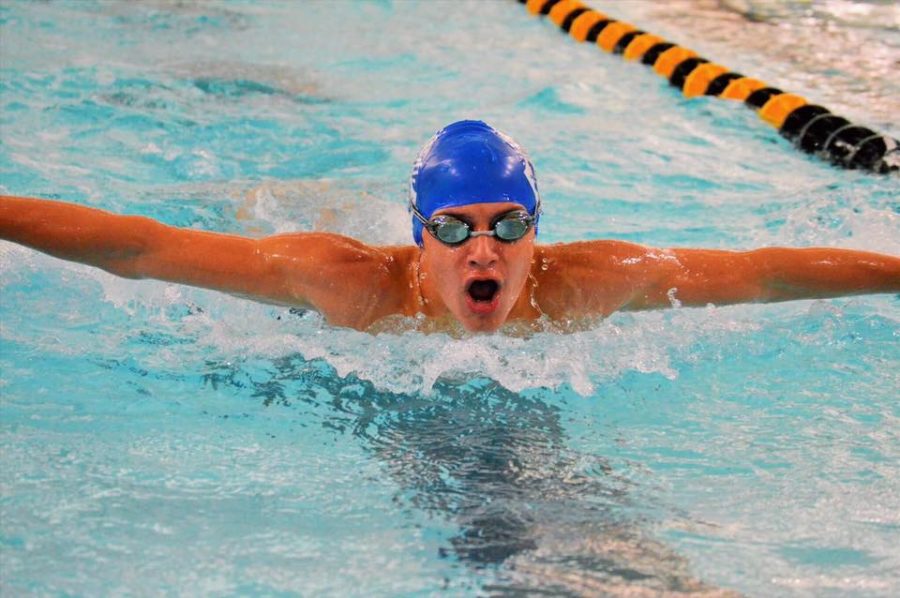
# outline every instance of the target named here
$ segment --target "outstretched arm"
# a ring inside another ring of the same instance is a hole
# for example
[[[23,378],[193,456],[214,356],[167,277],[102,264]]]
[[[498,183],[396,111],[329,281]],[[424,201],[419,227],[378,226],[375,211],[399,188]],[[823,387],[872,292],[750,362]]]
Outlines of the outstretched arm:
[[[591,241],[539,247],[537,261],[547,266],[536,270],[538,303],[550,316],[559,317],[599,314],[606,315],[620,309],[630,310],[651,309],[676,305],[695,306],[821,298],[868,293],[900,293],[900,257],[861,251],[825,248],[767,248],[744,252],[695,249],[659,249],[618,241]]]
[[[390,288],[394,264],[389,251],[371,247],[342,236],[323,233],[295,234],[256,239],[171,227],[145,217],[117,215],[88,207],[53,201],[3,196],[0,200],[0,238],[16,242],[62,259],[88,264],[126,278],[152,278],[222,291],[274,303],[314,308],[324,313],[333,323],[361,327],[395,309],[386,290]]]
[[[900,292],[900,257],[855,250],[828,248],[763,248],[744,252],[691,249],[674,249],[657,253],[661,258],[650,261],[645,271],[642,286],[623,307],[633,309],[651,308],[670,305],[676,300],[683,305],[728,304],[748,302],[767,302],[834,297],[859,294]]]

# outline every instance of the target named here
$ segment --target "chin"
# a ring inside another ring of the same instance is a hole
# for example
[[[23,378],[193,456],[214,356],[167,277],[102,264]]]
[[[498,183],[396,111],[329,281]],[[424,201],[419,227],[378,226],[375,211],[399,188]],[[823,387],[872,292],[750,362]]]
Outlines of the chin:
[[[488,333],[497,331],[507,320],[508,314],[506,313],[501,314],[496,312],[487,316],[483,315],[473,314],[466,309],[462,314],[457,314],[457,320],[467,331],[479,333]]]
[[[460,320],[463,326],[468,332],[478,332],[487,333],[494,332],[502,326],[503,322],[487,322],[481,321],[477,322],[465,321]]]

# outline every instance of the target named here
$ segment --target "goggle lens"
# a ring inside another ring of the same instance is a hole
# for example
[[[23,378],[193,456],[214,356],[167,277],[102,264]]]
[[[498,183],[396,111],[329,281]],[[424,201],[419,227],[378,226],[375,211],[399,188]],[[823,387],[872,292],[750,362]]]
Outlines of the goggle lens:
[[[531,224],[518,214],[514,216],[503,218],[495,224],[494,229],[496,236],[502,240],[507,241],[513,241],[522,238],[527,232]]]
[[[461,243],[469,237],[469,226],[465,223],[454,218],[446,217],[439,217],[432,221],[432,230],[436,238],[444,243],[453,245]]]

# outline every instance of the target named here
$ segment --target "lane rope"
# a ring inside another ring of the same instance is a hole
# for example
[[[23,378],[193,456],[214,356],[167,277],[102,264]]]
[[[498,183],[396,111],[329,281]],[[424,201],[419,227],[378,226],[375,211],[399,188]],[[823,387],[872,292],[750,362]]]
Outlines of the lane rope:
[[[738,101],[755,110],[762,120],[775,128],[799,150],[827,160],[837,167],[865,170],[880,174],[895,173],[900,169],[900,140],[853,123],[820,105],[810,103],[806,98],[770,86],[760,80],[745,76],[700,56],[694,51],[592,9],[579,0],[518,0],[533,15],[546,17],[576,41],[593,43],[608,53],[621,55],[626,61],[640,61],[681,91],[687,97],[711,96]]]

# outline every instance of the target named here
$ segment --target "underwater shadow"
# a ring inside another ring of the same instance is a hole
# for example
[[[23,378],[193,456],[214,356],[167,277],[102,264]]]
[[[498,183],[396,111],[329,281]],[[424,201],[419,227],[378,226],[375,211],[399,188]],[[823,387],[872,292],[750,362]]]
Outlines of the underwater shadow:
[[[307,402],[321,418],[321,425],[355,439],[379,461],[401,489],[394,500],[403,508],[417,510],[459,526],[459,531],[438,556],[455,560],[476,572],[490,572],[493,581],[481,588],[492,595],[532,594],[571,595],[644,595],[669,594],[734,595],[707,585],[691,576],[686,559],[650,536],[646,522],[628,513],[634,483],[612,469],[602,456],[580,453],[569,448],[563,423],[565,402],[548,390],[515,394],[488,378],[441,378],[430,395],[406,395],[381,391],[352,375],[340,379],[328,363],[291,356],[274,361],[276,375],[255,388],[265,404]]]

